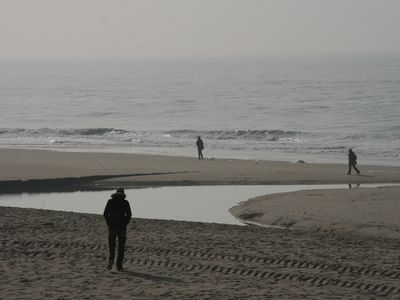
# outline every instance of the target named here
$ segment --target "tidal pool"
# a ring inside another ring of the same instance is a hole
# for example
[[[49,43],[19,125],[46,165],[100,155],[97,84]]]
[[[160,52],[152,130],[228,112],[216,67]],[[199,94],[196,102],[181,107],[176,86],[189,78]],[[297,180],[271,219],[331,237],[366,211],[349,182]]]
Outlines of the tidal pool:
[[[242,225],[242,223],[230,214],[228,210],[241,202],[261,195],[302,190],[319,189],[348,188],[347,184],[336,185],[263,185],[237,186],[199,186],[169,187],[134,189],[125,190],[133,212],[133,217],[157,219],[167,219],[187,221],[208,222]],[[0,195],[0,206],[7,206],[87,213],[102,214],[106,203],[113,191],[92,191],[90,192],[48,193],[28,194],[8,194]],[[366,184],[361,187],[374,187],[383,185]]]

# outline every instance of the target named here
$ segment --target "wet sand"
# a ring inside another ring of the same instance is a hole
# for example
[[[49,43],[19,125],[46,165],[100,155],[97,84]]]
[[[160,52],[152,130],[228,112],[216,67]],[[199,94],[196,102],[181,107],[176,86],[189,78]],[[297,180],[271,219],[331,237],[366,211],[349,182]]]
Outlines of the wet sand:
[[[246,201],[230,209],[231,213],[245,222],[270,226],[275,226],[305,231],[337,232],[344,234],[374,236],[397,239],[400,237],[400,187],[395,187],[362,188],[342,189],[311,190],[265,195]]]
[[[338,164],[316,164],[247,160],[211,159],[199,160],[195,158],[133,154],[63,152],[32,150],[4,150],[0,151],[0,192],[43,191],[75,190],[103,188],[114,188],[121,185],[127,187],[179,185],[249,184],[292,184],[377,183],[400,182],[400,167],[370,166],[360,165],[361,176],[353,175],[346,175],[347,166]]]

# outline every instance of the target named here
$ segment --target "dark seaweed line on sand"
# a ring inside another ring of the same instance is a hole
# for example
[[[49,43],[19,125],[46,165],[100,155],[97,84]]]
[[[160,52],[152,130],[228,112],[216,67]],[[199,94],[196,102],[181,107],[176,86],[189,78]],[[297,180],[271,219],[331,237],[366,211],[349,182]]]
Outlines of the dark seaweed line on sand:
[[[103,185],[96,185],[95,182],[115,178],[142,176],[166,175],[188,173],[186,170],[182,172],[165,172],[143,173],[120,174],[112,175],[101,175],[77,177],[71,177],[48,179],[15,180],[5,181],[0,181],[0,194],[28,192],[55,192],[80,191],[107,190],[113,189],[114,187]]]

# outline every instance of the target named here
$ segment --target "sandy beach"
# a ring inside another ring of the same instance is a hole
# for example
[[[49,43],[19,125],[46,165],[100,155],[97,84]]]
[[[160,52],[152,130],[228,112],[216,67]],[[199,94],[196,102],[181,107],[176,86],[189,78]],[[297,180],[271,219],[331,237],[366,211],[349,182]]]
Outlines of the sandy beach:
[[[400,1],[228,1],[185,1],[179,0],[121,1],[13,1],[1,1],[0,38],[0,300],[129,300],[133,299],[256,300],[400,300],[400,38]],[[127,236],[126,251],[113,254],[114,244],[124,244]]]
[[[400,291],[398,283],[400,276],[398,257],[399,239],[391,239],[342,235],[334,233],[308,232],[293,230],[268,229],[254,226],[241,226],[186,222],[134,219],[128,230],[128,241],[124,272],[106,270],[107,254],[106,228],[102,216],[40,210],[1,207],[1,256],[0,291],[3,299],[251,299],[398,299]]]
[[[230,210],[233,214],[245,221],[280,227],[242,226],[134,218],[128,229],[127,251],[124,272],[107,271],[107,229],[102,216],[97,215],[18,208],[1,207],[0,276],[0,296],[6,299],[261,299],[398,299],[400,294],[399,229],[399,191],[398,187],[372,188],[361,188],[364,183],[400,183],[400,167],[360,166],[362,176],[346,175],[346,164],[316,164],[246,160],[214,159],[199,161],[195,158],[105,153],[77,153],[31,150],[0,150],[0,193],[36,192],[74,190],[111,189],[117,186],[134,187],[172,185],[342,183],[362,186],[350,189],[315,190],[262,196],[249,200]]]
[[[0,192],[6,192],[71,190],[105,188],[114,188],[120,186],[128,187],[182,185],[249,184],[332,184],[336,183],[345,184],[380,183],[400,183],[400,167],[374,166],[366,166],[360,165],[361,175],[347,175],[347,164],[316,164],[269,161],[226,159],[206,159],[200,161],[194,157],[182,157],[116,153],[86,153],[33,150],[12,150],[0,149]]]

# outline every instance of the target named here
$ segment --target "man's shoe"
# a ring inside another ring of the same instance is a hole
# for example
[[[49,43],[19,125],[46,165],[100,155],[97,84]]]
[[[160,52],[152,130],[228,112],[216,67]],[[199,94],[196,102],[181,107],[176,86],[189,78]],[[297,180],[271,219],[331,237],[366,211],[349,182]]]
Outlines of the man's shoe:
[[[117,271],[123,271],[124,270],[122,266],[117,266]]]

